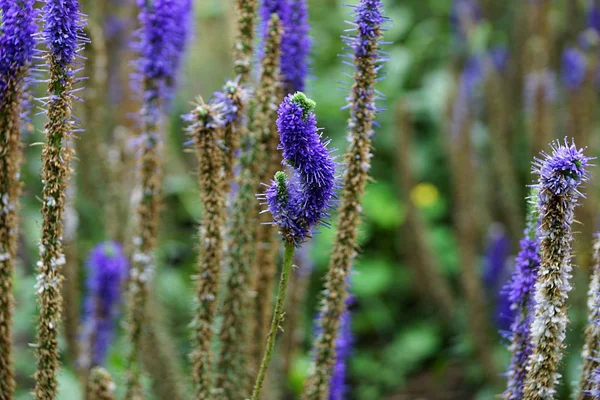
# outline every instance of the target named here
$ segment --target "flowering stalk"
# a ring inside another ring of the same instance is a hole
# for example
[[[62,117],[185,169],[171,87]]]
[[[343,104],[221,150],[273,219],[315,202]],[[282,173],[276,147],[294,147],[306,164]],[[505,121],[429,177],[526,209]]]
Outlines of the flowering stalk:
[[[281,22],[275,14],[271,19],[265,53],[261,63],[261,72],[256,94],[256,107],[246,141],[246,149],[240,158],[241,170],[237,178],[238,192],[233,204],[231,222],[228,226],[225,265],[229,267],[226,277],[222,313],[224,315],[219,334],[221,345],[217,369],[215,395],[225,399],[244,397],[249,390],[249,372],[254,371],[248,364],[249,356],[256,346],[252,336],[255,329],[254,325],[248,326],[248,321],[255,321],[250,315],[254,312],[253,301],[253,271],[255,256],[254,250],[257,230],[256,194],[259,189],[259,181],[257,177],[268,160],[265,142],[271,137],[271,132],[264,127],[275,119],[275,115],[281,39]]]
[[[38,295],[39,312],[36,344],[37,364],[35,394],[36,399],[55,399],[58,391],[57,373],[59,368],[58,335],[62,314],[62,302],[61,289],[63,278],[61,269],[65,262],[62,240],[63,232],[63,214],[65,206],[66,190],[70,170],[69,163],[73,151],[68,145],[73,129],[71,109],[72,105],[72,89],[76,81],[74,77],[74,64],[83,39],[82,34],[83,18],[80,12],[77,0],[46,0],[42,12],[44,23],[43,37],[48,51],[46,59],[50,74],[48,89],[49,96],[45,104],[47,121],[45,128],[46,142],[42,152],[42,180],[44,184],[42,195],[42,224],[40,250],[40,259],[37,264],[38,272],[36,288]]]
[[[310,26],[308,20],[308,7],[307,0],[289,0],[289,9],[287,17],[284,23],[284,27],[285,33],[281,44],[282,50],[281,69],[284,91],[285,94],[291,94],[299,91],[304,92],[306,85],[306,78],[308,74],[308,58],[310,53],[311,43],[309,35]]]
[[[236,0],[236,15],[238,16],[236,34],[236,38],[233,52],[234,64],[234,73],[240,77],[240,83],[244,84],[249,82],[252,65],[252,59],[254,51],[254,38],[258,4],[258,0]]]
[[[290,2],[285,0],[265,1],[261,9],[263,16],[270,12],[278,14],[282,19],[284,31],[281,43],[281,72],[277,103],[280,103],[285,95],[304,90],[308,67],[307,62],[310,46],[307,6],[305,0]],[[255,270],[257,275],[256,296],[257,318],[258,324],[255,336],[262,343],[261,339],[267,336],[272,307],[272,296],[277,270],[277,261],[280,247],[276,239],[276,230],[270,223],[268,214],[262,214],[260,218],[261,225],[258,230],[257,239],[258,245]],[[270,140],[266,144],[269,154],[267,167],[260,176],[261,183],[268,180],[280,169],[281,159],[276,151],[278,139],[274,122],[270,124]],[[259,347],[256,354],[258,362],[263,350]]]
[[[540,217],[537,202],[537,192],[532,189],[527,225],[520,243],[520,251],[515,261],[515,270],[511,279],[506,288],[514,315],[510,331],[510,343],[509,350],[511,354],[511,359],[508,374],[507,388],[503,395],[505,400],[518,400],[522,398],[527,362],[532,352],[530,328],[534,303],[533,294],[540,262],[538,225]]]
[[[280,136],[280,143],[283,150],[284,165],[288,167],[290,176],[282,171],[276,172],[274,180],[263,196],[269,212],[273,218],[273,224],[277,225],[285,247],[283,266],[269,333],[264,354],[252,394],[252,400],[258,400],[274,346],[277,331],[282,322],[284,302],[295,250],[311,237],[313,229],[327,218],[336,183],[335,172],[335,163],[318,131],[314,111],[315,103],[306,97],[302,91],[287,97],[279,107],[277,125]]]
[[[383,14],[383,3],[379,0],[361,0],[354,10],[356,18],[355,27],[358,36],[345,38],[348,45],[354,52],[354,84],[349,98],[350,102],[351,116],[348,127],[350,143],[345,158],[346,168],[341,196],[339,222],[338,228],[326,279],[325,289],[320,312],[323,317],[320,321],[321,331],[314,343],[314,367],[309,375],[303,395],[304,399],[319,400],[326,396],[335,359],[335,345],[338,335],[340,319],[344,309],[347,295],[346,288],[346,281],[356,254],[358,226],[360,222],[361,198],[367,182],[371,156],[371,139],[376,110],[374,85],[377,78],[377,64],[380,57],[378,43],[382,36],[382,25],[386,20]]]
[[[539,231],[540,239],[540,267],[535,288],[535,316],[531,326],[531,340],[533,349],[528,362],[523,394],[523,399],[528,400],[552,398],[555,394],[560,375],[558,371],[558,365],[561,359],[568,320],[566,302],[570,290],[571,266],[571,246],[572,238],[571,227],[574,211],[581,194],[578,190],[579,185],[588,180],[587,168],[589,160],[573,142],[570,146],[565,138],[565,145],[553,141],[551,155],[542,153],[543,158],[535,161],[534,172],[540,176],[537,184],[539,209],[541,220]]]
[[[94,367],[90,373],[90,378],[87,390],[86,400],[116,400],[115,393],[116,387],[109,373],[103,367]]]
[[[172,98],[178,70],[183,51],[191,7],[189,0],[138,0],[140,26],[138,48],[140,58],[137,64],[138,71],[135,81],[139,84],[142,94],[140,149],[141,154],[138,160],[140,187],[142,196],[137,209],[137,232],[133,240],[134,250],[132,267],[130,271],[128,315],[128,337],[131,348],[127,358],[127,366],[126,399],[142,397],[140,383],[140,356],[142,333],[146,307],[148,286],[155,267],[155,255],[161,196],[162,159],[161,155],[162,137],[161,122],[165,108]]]
[[[257,247],[254,267],[255,283],[255,318],[256,322],[254,336],[257,343],[254,347],[254,363],[259,364],[265,347],[263,340],[268,334],[273,302],[272,296],[275,283],[275,278],[280,247],[276,239],[276,228],[270,222],[270,215],[263,213],[259,215],[259,224],[256,234]],[[259,48],[259,53],[262,57],[266,56],[269,34],[269,21],[272,15],[276,15],[281,23],[282,27],[278,52],[279,61],[277,74],[273,82],[276,87],[275,98],[275,104],[279,104],[283,99],[282,75],[283,63],[285,59],[283,52],[287,34],[290,5],[287,0],[263,0],[259,10],[261,17],[261,33],[263,41],[263,46]],[[274,118],[261,121],[261,128],[264,132],[262,144],[267,153],[265,166],[259,171],[258,178],[259,182],[266,182],[279,170],[281,163],[281,158],[277,151],[278,137]]]
[[[351,315],[350,310],[347,308],[342,313],[339,330],[340,329],[336,344],[336,359],[330,383],[330,387],[329,400],[345,400],[347,393],[346,377],[347,365],[347,360],[351,354],[354,339],[352,334],[351,321]],[[346,301],[346,306],[352,305],[352,298],[350,295]]]
[[[580,400],[592,398],[590,392],[594,387],[594,381],[593,377],[594,371],[600,367],[600,360],[597,358],[600,350],[600,327],[598,323],[600,320],[600,235],[596,234],[593,240],[593,268],[588,293],[588,323],[585,332],[585,341],[582,353],[583,365],[578,398]]]
[[[127,259],[120,244],[113,242],[105,242],[97,245],[91,252],[87,261],[87,296],[85,302],[84,342],[86,350],[82,356],[84,357],[80,362],[87,369],[96,366],[104,365],[108,350],[111,343],[117,312],[117,308],[121,299],[121,290],[129,268]]]
[[[196,387],[196,399],[208,399],[211,392],[212,347],[213,326],[217,308],[217,303],[216,299],[219,292],[222,256],[223,228],[226,210],[225,204],[226,192],[223,183],[223,155],[220,145],[223,134],[223,129],[216,110],[211,105],[199,104],[192,112],[190,117],[192,124],[189,129],[195,144],[197,157],[199,165],[198,172],[201,191],[200,197],[203,207],[203,214],[200,231],[198,267],[196,279],[196,310],[192,324],[192,335],[193,348],[190,356],[193,366],[193,380]]]
[[[13,298],[12,289],[17,248],[19,200],[20,192],[20,170],[22,155],[20,135],[21,128],[22,98],[35,43],[34,35],[37,27],[35,22],[36,16],[33,0],[18,2],[10,0],[0,0],[0,10],[2,14],[2,33],[0,37],[0,398],[12,398],[14,394],[14,382],[11,343]]]

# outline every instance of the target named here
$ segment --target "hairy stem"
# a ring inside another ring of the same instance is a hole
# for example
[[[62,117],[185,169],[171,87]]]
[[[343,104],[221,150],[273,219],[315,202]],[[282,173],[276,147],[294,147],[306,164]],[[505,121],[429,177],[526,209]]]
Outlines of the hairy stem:
[[[251,400],[258,400],[263,383],[272,354],[278,329],[282,323],[284,314],[283,309],[288,283],[292,268],[295,249],[293,244],[286,243],[284,255],[283,266],[272,320],[263,357],[253,390]]]

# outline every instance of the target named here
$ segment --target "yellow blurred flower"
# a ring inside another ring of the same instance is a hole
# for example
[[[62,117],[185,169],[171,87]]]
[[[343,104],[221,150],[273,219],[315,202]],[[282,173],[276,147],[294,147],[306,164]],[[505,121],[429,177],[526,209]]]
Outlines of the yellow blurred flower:
[[[430,206],[437,202],[439,198],[439,191],[436,186],[430,183],[424,182],[418,184],[411,189],[410,196],[411,200],[417,208],[425,208]]]

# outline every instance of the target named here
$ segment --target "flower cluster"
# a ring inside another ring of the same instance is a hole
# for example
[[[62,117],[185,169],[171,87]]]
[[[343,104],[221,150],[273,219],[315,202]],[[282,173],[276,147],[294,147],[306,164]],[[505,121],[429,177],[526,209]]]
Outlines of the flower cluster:
[[[284,29],[281,45],[281,72],[285,95],[305,90],[305,83],[308,72],[308,58],[310,51],[311,41],[308,34],[310,27],[308,21],[308,9],[306,0],[264,0],[261,5],[260,12],[262,22],[261,29],[261,35],[264,44],[268,35],[268,22],[272,14],[277,14],[282,22]],[[264,52],[264,45],[259,51]],[[259,52],[259,58],[263,55]]]
[[[145,101],[158,99],[166,104],[173,97],[173,92],[190,27],[191,15],[191,0],[155,0],[151,2],[144,0],[138,0],[138,6],[140,10],[139,17],[141,28],[138,32],[138,41],[135,48],[140,54],[140,58],[137,63],[138,74],[136,81],[143,88]]]
[[[11,0],[0,0],[0,9],[2,13],[2,25],[0,33],[0,100],[4,98],[9,79],[14,79],[20,73],[22,68],[26,67],[31,61],[34,54],[35,42],[34,35],[37,29],[36,20],[37,14],[33,6],[35,2],[34,0],[26,0],[18,2]]]
[[[280,147],[283,151],[284,164],[291,170],[289,178],[283,172],[278,173],[265,195],[268,207],[286,242],[301,245],[311,234],[311,230],[327,217],[336,184],[335,171],[336,164],[318,132],[314,110],[316,104],[301,92],[288,96],[279,107],[277,125],[280,136]]]
[[[75,60],[80,49],[81,43],[87,40],[82,34],[83,22],[83,16],[79,9],[79,2],[76,0],[66,0],[60,1],[46,0],[42,12],[45,17],[45,25],[43,33],[43,37],[51,55],[54,59],[54,63],[60,68],[68,70],[72,73],[70,66]]]
[[[282,50],[281,67],[284,89],[286,94],[290,94],[299,91],[305,91],[305,83],[308,72],[308,58],[310,51],[311,41],[308,33],[310,28],[308,21],[308,11],[306,0],[288,0],[291,1],[287,18],[284,22],[284,34],[281,45]]]
[[[540,241],[540,266],[535,288],[535,317],[531,325],[531,339],[533,350],[529,358],[523,393],[525,399],[549,398],[554,396],[560,377],[558,370],[562,356],[568,320],[566,303],[571,286],[571,246],[572,238],[571,225],[574,220],[574,210],[582,195],[578,190],[579,186],[588,180],[588,168],[590,159],[583,154],[583,150],[576,147],[574,143],[569,144],[565,139],[564,145],[557,141],[551,144],[552,154],[542,153],[542,158],[535,161],[533,171],[540,177],[536,186],[538,193],[538,204],[541,220],[539,229]]]
[[[86,264],[87,270],[87,296],[85,304],[86,320],[86,339],[90,341],[90,361],[93,366],[103,365],[111,342],[115,318],[117,314],[117,307],[120,301],[124,282],[129,268],[127,259],[120,244],[113,242],[105,242],[99,244],[91,251]]]
[[[537,209],[537,194],[534,190],[530,200],[530,209],[528,217],[528,223],[520,243],[520,250],[515,261],[515,269],[512,277],[506,288],[508,298],[511,303],[511,308],[514,314],[510,332],[510,349],[512,356],[508,374],[508,383],[505,398],[509,400],[516,400],[522,398],[527,361],[532,351],[530,336],[530,326],[532,319],[534,301],[533,296],[536,279],[540,263],[538,226],[539,222],[539,213]]]
[[[582,52],[574,48],[568,48],[563,52],[562,59],[562,69],[561,78],[566,87],[570,90],[576,90],[580,88],[584,81],[586,76],[587,58]]]
[[[577,189],[581,183],[587,181],[589,175],[586,168],[589,164],[590,158],[583,154],[583,149],[577,148],[573,141],[570,145],[565,138],[564,146],[557,142],[551,143],[552,155],[542,153],[543,159],[537,159],[534,164],[534,173],[539,174],[539,182],[538,186],[541,208],[548,200],[548,195],[559,196],[572,196],[575,202],[581,195]]]

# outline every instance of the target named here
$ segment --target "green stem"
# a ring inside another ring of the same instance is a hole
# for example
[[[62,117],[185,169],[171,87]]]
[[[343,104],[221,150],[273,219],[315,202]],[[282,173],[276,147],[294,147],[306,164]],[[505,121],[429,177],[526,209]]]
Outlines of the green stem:
[[[277,331],[283,319],[283,308],[285,296],[293,263],[295,248],[293,244],[287,243],[286,242],[283,266],[276,301],[275,309],[265,350],[258,375],[255,383],[251,400],[258,400],[262,386],[271,357],[275,342]]]

